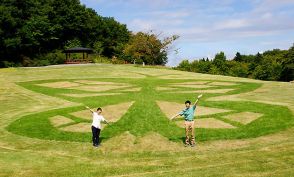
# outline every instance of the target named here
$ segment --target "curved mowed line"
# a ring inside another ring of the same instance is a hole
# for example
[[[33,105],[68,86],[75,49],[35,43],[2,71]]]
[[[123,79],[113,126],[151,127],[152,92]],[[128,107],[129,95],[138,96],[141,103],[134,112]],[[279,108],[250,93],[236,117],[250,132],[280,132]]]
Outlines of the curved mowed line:
[[[60,95],[69,91],[66,89],[58,89],[36,86],[35,84],[58,81],[73,81],[71,80],[62,80],[38,81],[19,83],[22,86],[33,91],[72,101],[86,104],[93,107],[110,105],[128,101],[136,101],[133,105],[123,117],[111,126],[106,127],[101,134],[102,139],[107,139],[128,131],[136,136],[142,136],[151,131],[156,132],[174,141],[181,141],[184,137],[183,129],[176,126],[174,122],[170,122],[160,110],[155,101],[160,100],[182,102],[187,99],[193,99],[193,94],[172,94],[161,91],[156,91],[154,87],[161,86],[165,86],[172,83],[198,81],[196,80],[165,80],[152,77],[148,77],[144,79],[99,79],[99,81],[105,81],[129,83],[142,88],[142,92],[132,92],[117,96],[98,97],[92,98],[73,98]],[[215,102],[201,101],[200,105],[218,108],[234,110],[234,113],[247,111],[252,112],[256,112],[264,114],[262,117],[246,125],[240,125],[235,129],[210,129],[196,128],[196,137],[197,141],[215,140],[222,139],[233,139],[252,138],[279,131],[287,128],[293,126],[294,122],[293,116],[289,109],[285,107],[259,103],[249,102],[224,101],[220,102]],[[88,122],[90,127],[90,121],[84,120],[69,114],[72,112],[83,110],[83,106],[65,108],[53,110],[25,116],[20,118],[8,126],[7,130],[16,134],[35,138],[51,140],[72,141],[91,142],[91,133],[66,132],[61,131],[54,127],[50,124],[49,118],[57,115],[61,115],[73,119],[76,123],[81,122]],[[212,89],[233,88],[236,90],[223,94],[205,94],[206,98],[221,95],[227,95],[248,92],[254,90],[260,86],[260,84],[248,83],[238,83],[238,85],[230,86],[216,86]],[[226,122],[222,117],[231,113],[223,113],[209,116]],[[85,93],[77,90],[71,90],[71,93]],[[188,88],[181,88],[181,90],[192,90]],[[97,103],[96,98],[100,101]],[[112,90],[115,92],[120,90]]]

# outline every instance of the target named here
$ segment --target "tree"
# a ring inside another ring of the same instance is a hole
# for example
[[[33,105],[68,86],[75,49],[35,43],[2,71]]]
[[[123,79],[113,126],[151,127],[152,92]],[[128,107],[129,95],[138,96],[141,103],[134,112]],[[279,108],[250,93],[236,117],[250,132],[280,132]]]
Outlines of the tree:
[[[97,28],[101,28],[100,31],[101,29],[99,36],[98,41],[101,41],[103,43],[104,49],[102,53],[105,56],[110,58],[114,56],[115,55],[119,55],[123,53],[124,46],[127,44],[130,38],[130,32],[124,24],[120,24],[119,22],[115,21],[115,19],[111,17],[103,17],[102,19],[103,21],[101,25],[102,26],[97,26]]]
[[[242,57],[243,62],[248,63],[250,63],[254,61],[255,57],[255,55],[241,55]]]
[[[281,64],[273,62],[273,63],[268,62],[266,63],[261,64],[263,65],[258,65],[254,71],[253,74],[253,78],[263,80],[279,80],[280,77],[282,72],[282,68]]]
[[[282,62],[282,66],[283,70],[281,75],[281,79],[285,81],[290,81],[294,80],[294,43],[292,46],[285,55]]]
[[[180,70],[187,71],[191,71],[191,67],[189,61],[190,60],[182,60],[179,64],[177,68]]]
[[[203,59],[199,60],[200,61],[196,60],[191,63],[191,65],[192,71],[200,73],[207,73],[209,72],[212,65],[212,63],[210,62],[205,61],[204,57]]]
[[[209,74],[220,75],[221,73],[221,72],[217,66],[213,65],[210,67],[209,73],[208,71]]]
[[[243,61],[242,58],[241,54],[238,52],[237,52],[233,60],[238,62],[242,62]]]
[[[158,39],[160,35],[153,34],[152,32],[147,33],[139,32],[137,33],[132,35],[129,42],[125,47],[124,50],[124,54],[125,58],[132,58],[138,62],[144,62],[145,64],[154,65],[165,65],[167,62],[167,55],[170,49],[172,43],[177,39],[178,39],[178,36],[174,35],[170,37],[166,37],[162,40]]]
[[[224,53],[225,52],[219,52],[221,53],[217,53],[214,58],[213,60],[213,64],[217,66],[217,67],[221,67],[224,62],[226,61],[226,57]]]
[[[69,40],[67,41],[64,47],[66,49],[77,47],[81,47],[81,41],[79,39],[75,38],[76,39]]]
[[[99,58],[102,53],[104,49],[103,50],[103,46],[102,42],[96,41],[93,46],[93,48],[95,52],[95,54],[99,56]]]
[[[228,74],[232,76],[239,77],[246,77],[244,78],[248,77],[248,65],[247,63],[239,62],[238,62],[234,60],[232,61],[228,61],[228,67],[229,69]]]
[[[242,55],[237,51],[236,55],[233,60],[227,61],[225,56],[223,52],[217,53],[214,58],[212,62],[208,60],[204,61],[203,59],[195,60],[190,63],[186,60],[180,63],[177,69],[195,72],[215,74],[229,75],[239,77],[247,77],[264,80],[286,81],[290,81],[294,79],[294,44],[289,50],[285,50],[275,49],[266,51],[262,54],[258,53],[255,55]]]
[[[258,64],[262,63],[263,59],[263,55],[258,52],[254,60],[254,63]]]
[[[252,77],[255,78],[256,78],[256,75],[255,68],[256,70],[256,67],[262,64],[263,60],[263,55],[258,52],[252,59],[249,64],[248,68],[249,72],[249,76],[250,75],[255,75],[255,76]],[[258,69],[260,70],[260,66]],[[258,73],[260,73],[259,71]],[[254,73],[255,71],[255,73],[255,74]]]
[[[217,69],[218,67],[217,71],[218,69],[218,74],[226,74],[227,70],[226,63],[226,57],[224,53],[225,52],[219,52],[221,53],[217,53],[214,58],[212,64],[213,62],[213,64]],[[216,71],[216,69],[214,69],[213,72],[214,74]]]

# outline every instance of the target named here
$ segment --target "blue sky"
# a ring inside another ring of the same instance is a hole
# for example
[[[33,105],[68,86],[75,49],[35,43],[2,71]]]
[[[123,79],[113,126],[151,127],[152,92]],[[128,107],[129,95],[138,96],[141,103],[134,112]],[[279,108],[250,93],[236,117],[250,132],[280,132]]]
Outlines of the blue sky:
[[[113,17],[118,21],[127,25],[129,30],[135,32],[152,30],[157,33],[162,33],[164,37],[176,34],[181,37],[174,44],[174,48],[179,49],[177,53],[173,52],[169,53],[169,61],[168,65],[173,66],[177,65],[181,60],[186,59],[191,60],[204,57],[213,58],[217,52],[224,51],[228,58],[233,58],[236,52],[243,54],[252,54],[276,48],[283,49],[288,49],[294,42],[294,0],[148,0],[81,0],[81,3],[86,5],[87,7],[92,8],[100,15]]]

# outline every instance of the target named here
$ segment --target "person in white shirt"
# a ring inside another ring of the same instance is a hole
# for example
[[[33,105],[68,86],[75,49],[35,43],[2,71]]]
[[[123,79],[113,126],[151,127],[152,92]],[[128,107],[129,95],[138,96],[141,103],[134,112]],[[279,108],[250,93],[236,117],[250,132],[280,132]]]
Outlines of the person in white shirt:
[[[102,109],[100,108],[96,109],[98,110],[96,111],[91,110],[87,105],[86,108],[90,110],[92,113],[93,118],[92,125],[91,130],[92,128],[92,137],[93,145],[94,147],[98,147],[99,145],[99,139],[101,128],[101,122],[106,122],[104,123],[109,124],[102,115],[101,112],[102,114]]]

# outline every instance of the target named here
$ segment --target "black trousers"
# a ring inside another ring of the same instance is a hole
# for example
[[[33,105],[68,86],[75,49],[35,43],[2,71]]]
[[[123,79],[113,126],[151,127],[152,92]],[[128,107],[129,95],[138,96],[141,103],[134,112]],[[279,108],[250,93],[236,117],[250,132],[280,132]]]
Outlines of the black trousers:
[[[99,144],[99,140],[100,132],[101,130],[93,126],[92,127],[92,137],[93,145],[98,145]]]

